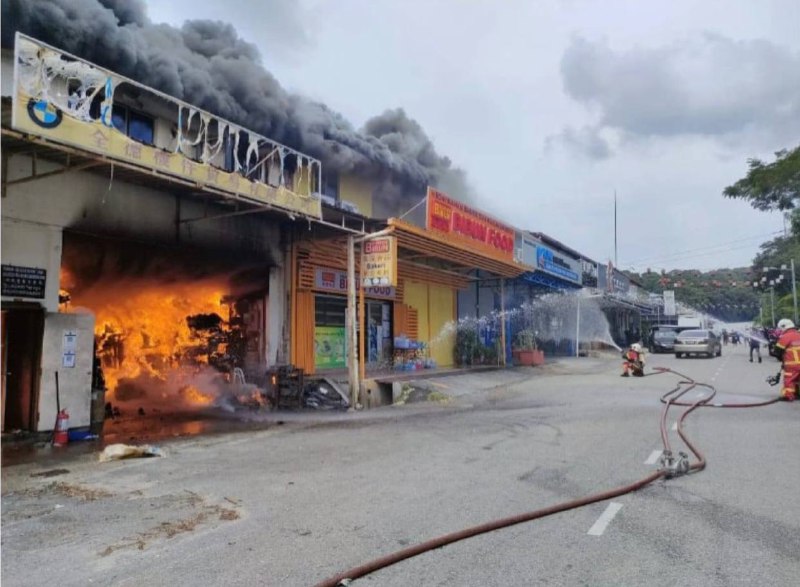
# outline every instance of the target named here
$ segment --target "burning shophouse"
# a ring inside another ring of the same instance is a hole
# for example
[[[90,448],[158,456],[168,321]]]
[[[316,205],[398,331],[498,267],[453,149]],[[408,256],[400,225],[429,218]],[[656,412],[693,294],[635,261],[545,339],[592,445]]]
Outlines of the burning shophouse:
[[[3,52],[3,371],[12,374],[3,378],[3,430],[52,430],[56,412],[56,371],[59,376],[60,406],[70,412],[70,428],[90,425],[91,391],[103,373],[109,401],[135,410],[152,408],[168,412],[205,406],[233,401],[258,402],[268,366],[287,359],[286,240],[291,224],[322,221],[321,204],[317,194],[322,171],[320,161],[199,109],[23,35],[17,35],[14,54]]]

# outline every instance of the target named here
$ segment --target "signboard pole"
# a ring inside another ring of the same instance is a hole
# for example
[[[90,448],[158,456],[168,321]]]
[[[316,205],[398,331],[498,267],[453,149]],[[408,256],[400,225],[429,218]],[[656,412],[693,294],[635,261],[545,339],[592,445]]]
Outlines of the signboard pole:
[[[580,309],[581,311],[580,302],[580,293],[576,297],[577,303],[576,326],[576,333],[575,356],[579,358],[580,332]]]
[[[355,268],[355,244],[364,242],[391,234],[394,229],[389,228],[359,237],[353,236],[348,236],[348,264],[347,271],[348,289],[346,318],[348,354],[347,358],[351,405],[352,409],[360,409],[360,393],[366,374],[364,351],[364,327],[358,328],[358,319],[364,320],[364,290],[362,281],[364,273],[364,268],[361,269],[361,277],[357,280]],[[360,316],[356,316],[356,287],[358,287]],[[394,271],[396,272],[397,259],[395,254],[394,265]],[[391,282],[392,287],[397,284]]]
[[[365,309],[364,288],[363,283],[358,283],[358,289],[359,293],[358,320],[360,321],[359,328],[359,365],[360,371],[358,379],[362,387],[366,378],[366,364],[365,345],[366,331],[368,327],[368,321],[365,315]]]
[[[349,373],[349,380],[351,405],[351,409],[356,409],[358,402],[359,379],[358,378],[359,373],[356,337],[356,287],[355,264],[355,236],[348,236],[348,289],[347,320],[346,326],[348,330],[347,342],[348,350],[347,354]]]
[[[500,289],[501,323],[501,362],[502,366],[506,367],[506,323],[505,300],[505,278],[500,278]]]

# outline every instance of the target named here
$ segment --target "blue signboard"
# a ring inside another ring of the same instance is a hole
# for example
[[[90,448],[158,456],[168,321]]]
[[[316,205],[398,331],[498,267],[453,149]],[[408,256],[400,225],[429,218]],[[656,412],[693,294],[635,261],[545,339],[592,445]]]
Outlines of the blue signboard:
[[[569,281],[580,284],[581,282],[581,275],[578,269],[578,262],[565,256],[556,254],[550,249],[542,245],[538,245],[536,249],[536,265],[537,269],[547,272],[560,278]]]

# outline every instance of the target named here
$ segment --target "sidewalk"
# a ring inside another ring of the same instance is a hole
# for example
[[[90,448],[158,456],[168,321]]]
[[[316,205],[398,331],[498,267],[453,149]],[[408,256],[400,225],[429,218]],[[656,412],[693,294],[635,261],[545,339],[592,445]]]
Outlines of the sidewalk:
[[[433,404],[457,409],[459,400],[472,396],[479,402],[489,393],[533,378],[564,375],[593,375],[617,365],[607,358],[583,358],[554,358],[540,367],[519,367],[421,371],[398,374],[387,381],[399,381],[407,392],[398,405],[388,405],[355,411],[282,410],[278,411],[244,410],[233,412],[215,409],[163,415],[155,418],[142,418],[134,414],[105,422],[103,434],[99,440],[73,442],[64,447],[52,447],[44,437],[17,442],[4,440],[2,447],[2,469],[26,463],[39,465],[43,468],[56,467],[61,463],[94,455],[110,444],[154,444],[166,446],[196,437],[200,438],[242,433],[251,434],[269,430],[340,425],[352,422],[402,418],[404,414],[430,409]]]

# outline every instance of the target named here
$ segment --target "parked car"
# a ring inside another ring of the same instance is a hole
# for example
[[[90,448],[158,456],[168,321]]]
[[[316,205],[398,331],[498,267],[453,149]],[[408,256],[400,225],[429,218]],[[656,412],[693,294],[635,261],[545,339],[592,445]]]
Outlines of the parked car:
[[[674,346],[676,338],[678,334],[675,330],[656,330],[652,335],[650,346],[650,351],[653,353],[670,353],[674,352]]]
[[[721,356],[722,346],[719,338],[713,331],[695,329],[697,330],[688,330],[680,332],[675,339],[674,350],[676,358],[691,354],[704,355],[708,357]]]

